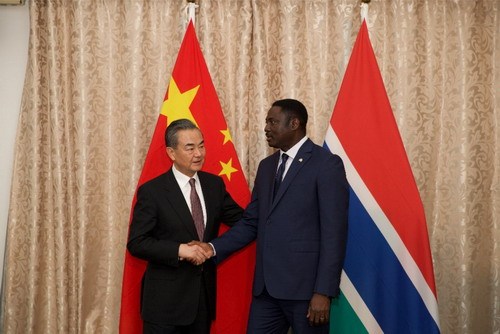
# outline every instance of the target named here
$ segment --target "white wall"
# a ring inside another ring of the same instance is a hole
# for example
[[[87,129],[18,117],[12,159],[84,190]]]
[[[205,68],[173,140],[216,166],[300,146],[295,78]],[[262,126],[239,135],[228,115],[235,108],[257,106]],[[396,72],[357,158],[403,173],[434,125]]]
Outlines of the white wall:
[[[4,256],[10,192],[13,167],[14,145],[26,68],[29,36],[29,8],[27,4],[15,6],[0,6],[0,283],[3,277]]]

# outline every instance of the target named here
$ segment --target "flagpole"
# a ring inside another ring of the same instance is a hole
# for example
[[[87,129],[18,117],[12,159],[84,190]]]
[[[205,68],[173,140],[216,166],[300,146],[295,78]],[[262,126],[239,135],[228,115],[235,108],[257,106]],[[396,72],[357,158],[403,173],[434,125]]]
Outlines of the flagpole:
[[[195,16],[196,8],[198,8],[200,6],[195,3],[195,0],[187,0],[188,4],[186,7],[187,21],[187,23],[188,25],[191,20],[193,22],[193,26],[195,26]]]
[[[361,7],[361,13],[360,11],[361,17],[361,21],[369,19],[368,18],[368,12],[369,4],[371,0],[361,0],[362,3],[360,7]]]

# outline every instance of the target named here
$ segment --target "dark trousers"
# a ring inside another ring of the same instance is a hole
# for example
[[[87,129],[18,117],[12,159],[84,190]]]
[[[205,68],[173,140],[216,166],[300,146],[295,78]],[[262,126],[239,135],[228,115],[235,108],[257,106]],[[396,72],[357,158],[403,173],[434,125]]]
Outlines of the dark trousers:
[[[146,334],[210,334],[211,318],[208,309],[208,301],[206,291],[202,283],[202,287],[200,290],[200,297],[197,315],[193,323],[185,326],[163,325],[146,322],[143,323],[143,333]]]
[[[291,326],[293,334],[328,334],[329,330],[329,324],[315,327],[310,326],[306,317],[310,300],[285,300],[277,299],[269,295],[265,288],[261,295],[253,297],[251,307],[247,332],[249,334],[287,334]]]

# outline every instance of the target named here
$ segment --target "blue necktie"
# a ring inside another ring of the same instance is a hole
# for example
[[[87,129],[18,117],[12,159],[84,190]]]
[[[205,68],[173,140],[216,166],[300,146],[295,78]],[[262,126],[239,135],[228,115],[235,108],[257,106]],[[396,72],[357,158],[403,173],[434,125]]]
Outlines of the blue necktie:
[[[287,158],[288,160],[288,155],[284,153],[281,156],[281,163],[278,168],[275,178],[274,185],[273,199],[275,197],[282,182],[283,176],[285,170],[286,164]]]

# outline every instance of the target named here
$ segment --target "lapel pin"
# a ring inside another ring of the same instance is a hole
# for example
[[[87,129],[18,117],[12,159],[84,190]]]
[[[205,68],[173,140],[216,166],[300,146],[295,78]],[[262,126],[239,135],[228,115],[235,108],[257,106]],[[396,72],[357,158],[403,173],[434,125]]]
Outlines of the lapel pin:
[[[304,160],[301,158],[299,158],[299,162],[302,162]]]

